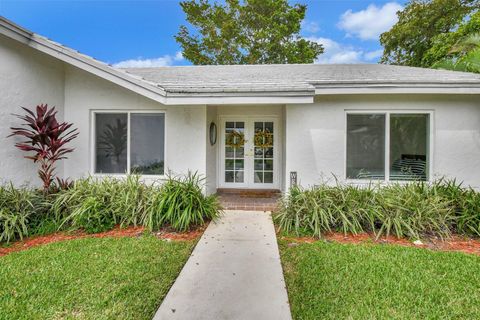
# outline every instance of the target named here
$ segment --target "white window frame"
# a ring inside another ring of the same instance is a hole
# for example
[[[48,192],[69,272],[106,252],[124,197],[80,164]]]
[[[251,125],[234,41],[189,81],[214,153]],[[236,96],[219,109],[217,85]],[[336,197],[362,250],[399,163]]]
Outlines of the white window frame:
[[[97,110],[91,110],[90,115],[90,127],[91,131],[90,144],[90,151],[91,155],[90,160],[90,172],[92,176],[102,177],[106,177],[110,176],[115,177],[125,177],[131,173],[130,163],[131,165],[131,156],[130,152],[131,148],[131,133],[130,126],[131,114],[151,114],[156,113],[164,115],[164,171],[163,175],[141,175],[141,177],[151,179],[163,179],[166,177],[167,167],[167,115],[165,110],[137,110],[113,109],[103,110],[99,109]],[[127,114],[127,173],[97,173],[95,168],[96,156],[96,127],[95,129],[96,114]]]
[[[404,109],[400,110],[366,109],[364,110],[345,110],[344,129],[344,179],[348,182],[358,184],[366,184],[374,182],[383,183],[407,183],[412,181],[404,180],[390,180],[390,118],[391,114],[411,114],[428,115],[428,144],[427,175],[426,182],[431,183],[433,180],[433,166],[434,132],[434,110],[420,110],[416,109],[412,110]],[[347,177],[347,160],[348,118],[349,114],[366,115],[376,114],[385,115],[385,165],[385,179],[352,179]]]

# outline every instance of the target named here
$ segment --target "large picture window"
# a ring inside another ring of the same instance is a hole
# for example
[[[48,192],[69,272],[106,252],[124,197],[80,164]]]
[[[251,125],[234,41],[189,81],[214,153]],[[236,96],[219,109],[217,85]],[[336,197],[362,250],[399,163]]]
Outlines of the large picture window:
[[[373,114],[369,115],[359,114],[349,114],[347,117],[347,177],[357,179],[367,178],[372,179],[385,179],[385,115],[381,114]]]
[[[94,115],[94,133],[95,149],[94,172],[100,174],[120,174],[133,173],[145,175],[164,175],[165,148],[165,114],[156,112],[147,113],[123,112],[106,113],[96,112]]]
[[[429,149],[430,127],[430,115],[426,113],[401,113],[388,112],[384,113],[347,113],[347,152],[346,175],[347,179],[390,180],[399,181],[428,180],[429,172]]]

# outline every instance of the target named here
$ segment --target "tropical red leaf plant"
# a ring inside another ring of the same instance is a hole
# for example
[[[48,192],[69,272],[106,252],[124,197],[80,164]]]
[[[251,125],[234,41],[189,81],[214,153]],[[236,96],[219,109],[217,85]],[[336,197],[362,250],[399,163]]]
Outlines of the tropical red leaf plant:
[[[14,136],[19,136],[24,138],[24,140],[15,144],[18,149],[27,152],[33,152],[33,155],[28,155],[24,157],[30,159],[39,164],[38,174],[43,183],[43,188],[46,193],[49,190],[55,177],[55,165],[57,161],[67,158],[66,154],[70,153],[75,149],[66,147],[66,144],[75,139],[78,135],[77,129],[71,129],[73,124],[65,122],[59,123],[56,118],[57,112],[54,107],[49,108],[47,104],[41,104],[36,107],[35,111],[22,107],[27,115],[14,115],[19,119],[23,120],[22,127],[11,127],[12,133],[9,137]]]

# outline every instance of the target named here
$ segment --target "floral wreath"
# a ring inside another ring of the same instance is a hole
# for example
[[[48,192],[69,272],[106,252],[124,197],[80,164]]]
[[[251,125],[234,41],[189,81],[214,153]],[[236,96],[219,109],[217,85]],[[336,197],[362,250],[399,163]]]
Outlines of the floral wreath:
[[[245,137],[243,132],[240,132],[235,130],[230,132],[226,135],[226,145],[229,147],[238,148],[243,147],[246,141],[245,142]]]
[[[256,147],[264,148],[268,148],[273,147],[273,133],[271,133],[269,129],[261,130],[262,129],[257,129],[256,133],[255,131],[254,142]]]

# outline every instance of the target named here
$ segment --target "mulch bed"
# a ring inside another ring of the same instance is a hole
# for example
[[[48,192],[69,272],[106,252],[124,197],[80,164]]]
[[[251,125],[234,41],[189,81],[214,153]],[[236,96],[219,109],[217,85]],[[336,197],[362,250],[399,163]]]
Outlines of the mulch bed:
[[[12,243],[5,247],[0,247],[0,257],[10,253],[29,249],[30,248],[50,243],[75,239],[88,238],[122,237],[136,237],[142,235],[145,231],[145,227],[133,227],[121,228],[118,226],[111,230],[100,233],[92,234],[88,234],[81,230],[68,232],[59,232],[43,236],[36,236]],[[176,232],[169,227],[154,233],[158,238],[168,241],[188,241],[198,239],[203,233],[206,227],[207,226],[202,226],[187,232]]]
[[[158,238],[167,240],[176,241],[186,241],[195,240],[201,237],[201,236],[204,232],[207,226],[208,225],[203,225],[205,226],[200,226],[195,229],[192,230],[187,232],[177,232],[170,228],[166,228],[160,231],[155,233],[155,234]]]
[[[406,239],[394,237],[395,236],[381,237],[377,240],[373,234],[365,233],[356,234],[330,233],[325,235],[320,239],[309,237],[282,237],[280,238],[294,243],[312,243],[316,241],[332,241],[342,243],[351,243],[355,244],[364,243],[387,244],[401,245],[402,246],[424,248],[441,251],[454,251],[472,254],[480,255],[480,239],[473,239],[455,235],[448,239],[443,240],[438,238],[431,238],[426,240],[422,240],[422,243],[415,243]]]

